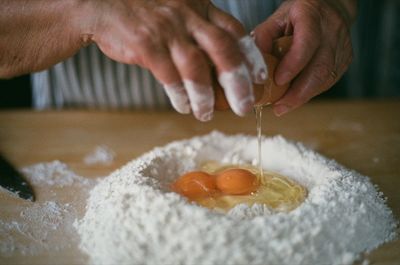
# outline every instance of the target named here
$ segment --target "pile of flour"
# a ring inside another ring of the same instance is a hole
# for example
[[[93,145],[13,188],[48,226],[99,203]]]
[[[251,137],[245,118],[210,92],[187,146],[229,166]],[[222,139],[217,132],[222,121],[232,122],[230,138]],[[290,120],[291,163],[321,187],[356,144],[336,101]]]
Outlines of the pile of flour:
[[[263,138],[263,167],[289,177],[305,186],[309,192],[306,201],[290,213],[278,213],[259,205],[251,207],[239,205],[226,214],[217,213],[191,203],[168,188],[172,180],[183,173],[197,168],[204,161],[213,160],[229,163],[256,163],[257,151],[257,138],[243,135],[228,136],[215,131],[204,136],[171,143],[164,147],[155,149],[132,161],[97,184],[90,194],[85,215],[75,225],[81,237],[80,248],[89,255],[91,264],[317,264],[350,264],[364,252],[369,251],[396,237],[396,222],[383,197],[370,182],[368,178],[347,169],[298,144],[287,141],[281,137]]]

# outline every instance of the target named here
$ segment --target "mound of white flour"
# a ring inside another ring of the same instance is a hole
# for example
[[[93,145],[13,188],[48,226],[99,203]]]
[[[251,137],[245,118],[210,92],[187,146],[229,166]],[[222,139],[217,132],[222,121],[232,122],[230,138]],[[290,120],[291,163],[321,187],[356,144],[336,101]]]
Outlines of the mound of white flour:
[[[336,163],[321,156],[299,144],[291,143],[281,137],[263,138],[263,168],[280,173],[293,179],[306,187],[309,193],[305,202],[290,213],[275,213],[261,207],[236,206],[227,216],[190,203],[176,193],[170,192],[168,185],[175,178],[185,172],[195,169],[204,161],[213,160],[229,163],[254,163],[257,156],[257,138],[243,135],[228,136],[215,132],[208,135],[172,143],[162,148],[157,148],[133,161],[103,180],[91,191],[85,216],[75,224],[81,237],[80,248],[89,255],[91,264],[351,264],[362,252],[371,250],[395,237],[396,223],[382,196],[370,182],[368,178],[344,168]]]

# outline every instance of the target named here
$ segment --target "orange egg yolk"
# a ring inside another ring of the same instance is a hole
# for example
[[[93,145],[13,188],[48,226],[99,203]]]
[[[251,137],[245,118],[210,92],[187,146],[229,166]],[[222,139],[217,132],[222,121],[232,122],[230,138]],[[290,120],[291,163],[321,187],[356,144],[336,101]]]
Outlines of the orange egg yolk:
[[[171,185],[171,189],[175,192],[185,197],[190,201],[199,205],[219,212],[226,213],[239,204],[245,204],[251,207],[253,204],[262,204],[282,212],[288,212],[294,209],[304,201],[307,195],[307,190],[289,179],[274,172],[264,171],[263,176],[256,167],[249,165],[224,165],[214,161],[210,161],[201,165],[201,171],[197,171],[189,172],[179,177]]]
[[[193,171],[183,175],[175,181],[172,185],[172,190],[192,200],[199,198],[204,197],[210,196],[217,191],[216,182],[215,177],[205,172],[199,171]]]
[[[260,184],[257,178],[254,174],[247,170],[243,169],[228,169],[218,174],[216,178],[216,187],[224,193],[230,195],[246,195],[252,192],[256,191]]]

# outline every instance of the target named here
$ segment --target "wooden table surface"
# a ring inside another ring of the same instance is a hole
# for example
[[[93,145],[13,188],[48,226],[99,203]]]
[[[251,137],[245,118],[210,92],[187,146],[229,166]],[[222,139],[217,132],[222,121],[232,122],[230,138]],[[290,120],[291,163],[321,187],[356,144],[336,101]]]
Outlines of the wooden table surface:
[[[67,164],[76,172],[86,177],[105,176],[122,165],[154,147],[163,145],[171,141],[208,133],[214,129],[230,134],[243,133],[255,135],[255,119],[253,114],[241,119],[229,112],[217,113],[212,121],[207,123],[197,122],[193,117],[180,115],[173,112],[61,111],[36,112],[31,111],[0,111],[0,152],[19,168],[41,162],[59,160]],[[388,203],[398,220],[400,217],[400,100],[386,101],[318,101],[308,104],[300,109],[281,118],[274,117],[269,109],[264,110],[263,123],[263,134],[269,136],[280,134],[289,139],[299,141],[346,166],[368,176],[388,198]],[[71,257],[83,256],[75,250],[68,249],[57,253],[43,253],[37,257],[17,255],[8,258],[0,257],[0,263],[43,263],[62,264],[71,263]],[[366,256],[372,264],[400,264],[400,239],[382,246]],[[117,154],[114,162],[110,165],[89,166],[83,162],[83,157],[99,145],[105,144]],[[0,192],[0,220],[4,213],[1,209],[12,207],[21,202]],[[38,201],[42,201],[42,194],[38,193]]]

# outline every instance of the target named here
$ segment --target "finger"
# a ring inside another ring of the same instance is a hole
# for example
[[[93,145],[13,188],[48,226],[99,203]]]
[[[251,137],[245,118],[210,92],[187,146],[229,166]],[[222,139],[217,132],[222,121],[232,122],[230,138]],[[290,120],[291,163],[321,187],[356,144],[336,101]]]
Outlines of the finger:
[[[340,73],[336,73],[334,52],[326,47],[322,49],[319,49],[316,55],[310,63],[294,81],[290,88],[287,92],[279,101],[275,103],[273,108],[274,112],[278,117],[302,105],[315,96],[329,89],[340,77],[344,73],[344,69],[340,69]]]
[[[281,62],[278,66],[275,75],[275,79],[278,85],[283,85],[288,83],[295,78],[310,61],[321,43],[320,35],[321,37],[319,24],[311,17],[306,16],[301,13],[299,15],[295,14],[292,19],[294,30],[293,39],[293,43],[287,54],[283,58]]]
[[[173,43],[170,48],[172,59],[177,68],[182,79],[187,93],[194,116],[201,121],[208,121],[212,119],[214,107],[214,94],[212,89],[210,73],[211,69],[207,62],[205,55],[200,49],[188,41],[186,40],[180,40]]]
[[[144,66],[148,68],[153,74],[163,85],[166,93],[170,100],[172,105],[176,111],[182,114],[186,114],[190,113],[190,109],[189,100],[188,96],[185,90],[180,76],[168,52],[164,48],[150,49],[152,47],[147,47],[142,53],[146,59],[146,62]],[[153,51],[158,51],[156,53]]]
[[[243,26],[239,21],[229,14],[224,12],[216,7],[212,4],[209,5],[208,13],[208,17],[211,22],[220,28],[231,34],[231,36],[235,38],[235,39],[239,39],[246,35],[246,31]]]
[[[237,41],[229,34],[215,26],[199,18],[195,15],[189,16],[188,30],[201,48],[205,51],[216,67],[218,74],[218,79],[225,92],[228,101],[234,112],[239,116],[243,116],[252,109],[254,103],[254,99],[250,74],[247,68],[246,61],[242,54]]]
[[[342,52],[337,52],[336,57],[336,65],[339,65],[339,68],[347,70],[347,69],[351,63],[353,58],[353,51],[351,39],[350,34],[348,31],[342,31],[339,36],[339,40],[336,50]]]
[[[267,68],[263,59],[260,51],[251,37],[246,35],[246,31],[240,22],[230,15],[220,10],[211,4],[209,8],[209,20],[214,24],[220,28],[227,32],[235,39],[239,40],[239,46],[241,51],[244,55],[249,65],[249,66],[253,81],[260,84],[266,82],[268,75]]]
[[[266,65],[262,55],[260,51],[253,40],[250,36],[246,36],[239,40],[239,45],[241,50],[245,56],[250,66],[252,78],[254,83],[261,84],[265,83],[268,77],[268,73]]]
[[[200,83],[195,82],[189,79],[184,79],[185,88],[189,97],[191,107],[193,111],[195,117],[199,120],[203,122],[209,121],[213,118],[214,100],[214,94],[211,85],[204,85]]]
[[[233,111],[239,116],[243,116],[252,109],[255,101],[252,88],[252,84],[247,67],[243,63],[240,66],[233,70],[220,73],[218,77],[218,81],[223,88],[227,99]]]
[[[170,83],[164,85],[164,89],[171,102],[171,104],[176,111],[182,114],[189,114],[190,110],[189,99],[185,89],[183,83]]]
[[[284,28],[285,22],[273,15],[264,22],[260,24],[253,30],[252,34],[255,40],[256,45],[258,46],[263,53],[272,53],[273,41],[278,38],[284,35],[285,26]]]

